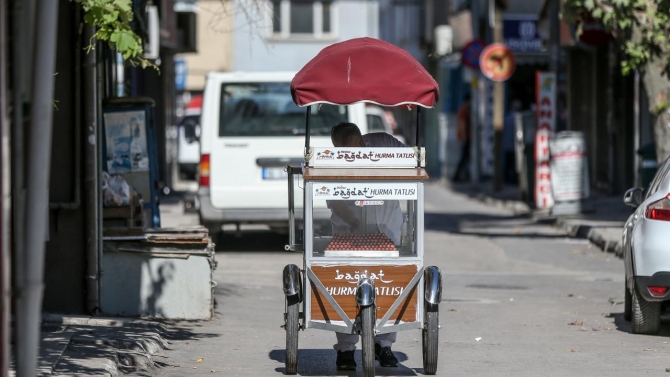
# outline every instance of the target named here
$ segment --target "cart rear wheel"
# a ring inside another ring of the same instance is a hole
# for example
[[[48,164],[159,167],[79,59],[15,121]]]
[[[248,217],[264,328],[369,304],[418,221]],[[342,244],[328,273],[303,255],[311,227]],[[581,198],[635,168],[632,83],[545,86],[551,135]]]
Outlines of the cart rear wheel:
[[[360,310],[360,314],[362,331],[361,330],[362,346],[363,374],[366,377],[375,377],[375,359],[374,336],[374,327],[376,320],[376,312],[374,304],[369,306],[364,307]]]
[[[424,373],[428,375],[435,375],[437,370],[438,354],[439,324],[439,310],[437,305],[432,305],[426,302],[425,325],[422,331],[423,351],[423,363]]]
[[[298,343],[299,321],[299,295],[295,295],[286,297],[287,308],[285,328],[286,330],[286,348],[285,373],[291,375],[297,374],[297,361]]]

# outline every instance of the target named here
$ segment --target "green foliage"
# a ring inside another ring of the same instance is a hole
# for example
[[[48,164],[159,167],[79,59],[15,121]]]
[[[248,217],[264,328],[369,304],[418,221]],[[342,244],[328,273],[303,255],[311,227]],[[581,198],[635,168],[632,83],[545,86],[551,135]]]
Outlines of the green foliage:
[[[139,65],[145,68],[150,66],[158,69],[155,65],[143,58],[143,47],[141,38],[133,32],[130,24],[133,18],[132,0],[73,0],[81,5],[85,13],[84,20],[87,24],[94,26],[96,30],[94,37],[99,40],[107,42],[110,48],[119,52],[125,60],[135,66]],[[90,43],[86,50],[89,52],[95,47]]]
[[[617,37],[625,54],[625,58],[622,63],[622,72],[626,74],[656,58],[661,58],[666,65],[670,67],[670,41],[668,37],[670,33],[670,0],[564,0],[563,18],[570,22],[578,21],[582,17],[589,14],[595,19],[601,22]]]
[[[652,107],[651,111],[653,115],[658,116],[660,115],[670,107],[670,103],[667,102],[669,101],[662,101],[658,103],[657,103]]]

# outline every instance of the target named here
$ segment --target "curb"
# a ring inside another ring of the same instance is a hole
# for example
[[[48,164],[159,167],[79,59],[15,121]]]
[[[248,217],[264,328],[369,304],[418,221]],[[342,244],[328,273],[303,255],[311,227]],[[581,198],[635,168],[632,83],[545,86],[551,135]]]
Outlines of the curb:
[[[575,223],[574,219],[558,217],[548,217],[546,213],[538,217],[533,216],[535,221],[538,223],[553,225],[565,231],[568,236],[572,238],[586,239],[604,252],[611,253],[620,258],[623,258],[623,252],[620,240],[613,241],[605,237],[600,228],[584,224]],[[481,193],[475,196],[477,200],[483,203],[512,211],[515,215],[530,214],[540,214],[540,211],[535,211],[522,201],[500,199]]]
[[[532,211],[530,207],[525,203],[521,201],[515,200],[498,199],[485,194],[479,193],[481,194],[475,194],[475,198],[482,203],[495,206],[499,208],[510,210],[516,215],[526,214],[530,214]]]
[[[58,314],[44,313],[42,320],[43,324],[50,324],[68,326],[85,326],[100,327],[119,328],[124,327],[150,330],[154,330],[163,333],[168,332],[168,328],[163,323],[139,319],[127,318],[84,316],[71,316]]]
[[[582,224],[576,224],[570,221],[572,219],[566,218],[557,218],[555,224],[556,226],[564,230],[570,237],[575,238],[586,239],[599,248],[604,252],[612,253],[621,259],[623,256],[621,241],[619,240],[612,241],[606,238],[603,234],[600,228]]]

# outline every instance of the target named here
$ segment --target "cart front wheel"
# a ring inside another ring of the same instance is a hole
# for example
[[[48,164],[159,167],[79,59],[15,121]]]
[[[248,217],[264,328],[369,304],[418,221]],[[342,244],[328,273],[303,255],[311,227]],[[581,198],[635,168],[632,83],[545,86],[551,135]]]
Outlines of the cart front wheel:
[[[295,295],[286,297],[287,310],[285,327],[286,333],[286,348],[285,373],[289,375],[293,375],[297,374],[297,361],[298,343],[299,321],[299,295]]]
[[[425,324],[422,334],[423,348],[423,367],[425,375],[435,375],[437,370],[438,354],[439,321],[439,313],[438,306],[426,303]]]
[[[363,372],[364,377],[375,377],[375,360],[374,337],[374,327],[376,320],[376,312],[374,304],[360,309],[362,348]]]

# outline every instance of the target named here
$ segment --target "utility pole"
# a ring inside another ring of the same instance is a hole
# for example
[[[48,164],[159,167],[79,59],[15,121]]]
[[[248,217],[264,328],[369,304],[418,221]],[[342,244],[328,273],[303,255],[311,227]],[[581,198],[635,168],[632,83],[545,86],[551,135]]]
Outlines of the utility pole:
[[[11,230],[10,223],[11,204],[10,189],[11,176],[9,166],[10,145],[9,136],[10,119],[8,105],[8,53],[9,49],[8,38],[8,2],[4,1],[0,3],[0,377],[7,377],[9,368],[10,327],[11,285],[10,269],[11,264],[9,235]]]
[[[501,191],[503,184],[502,147],[502,137],[504,125],[504,96],[505,94],[503,82],[494,82],[494,106],[493,117],[494,139],[494,152],[493,156],[494,164],[494,191]],[[497,5],[495,0],[489,0],[489,14],[494,43],[503,43],[503,38],[502,11]]]
[[[474,70],[471,80],[471,124],[470,147],[471,183],[478,183],[480,180],[480,163],[479,142],[480,126],[478,109],[480,100],[478,90],[480,80],[482,75],[480,70]],[[473,40],[480,39],[480,0],[471,0],[471,16]]]
[[[559,0],[550,0],[549,16],[550,22],[550,71],[554,73],[557,81],[559,80],[560,60],[560,30],[559,17],[560,9]],[[552,114],[553,120],[553,124],[557,126],[557,110]],[[557,90],[554,93],[554,103],[557,103]]]

